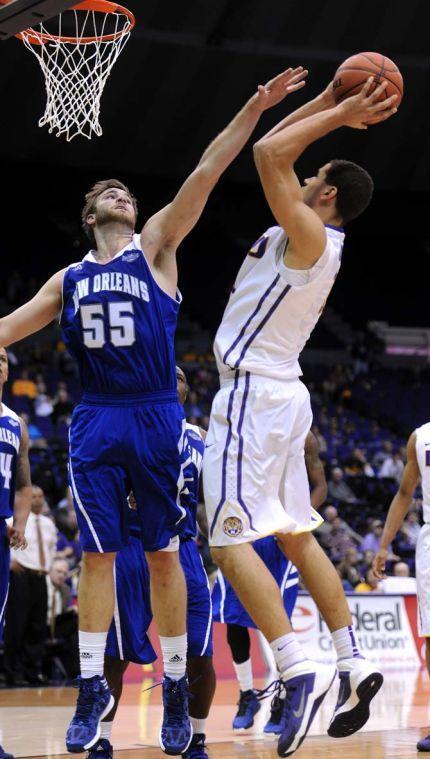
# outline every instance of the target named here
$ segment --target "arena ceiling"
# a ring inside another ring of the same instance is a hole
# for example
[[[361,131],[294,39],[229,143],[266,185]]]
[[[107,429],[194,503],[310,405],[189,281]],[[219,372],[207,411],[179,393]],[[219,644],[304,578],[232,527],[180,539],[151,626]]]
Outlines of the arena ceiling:
[[[35,125],[43,111],[44,93],[42,76],[35,59],[15,38],[0,43],[0,158],[5,164],[31,162],[55,171],[55,164],[73,167],[103,167],[110,171],[165,176],[182,176],[191,169],[208,142],[244,102],[257,85],[284,68],[301,64],[311,69],[307,89],[286,104],[288,108],[317,93],[332,76],[338,64],[348,55],[363,50],[382,51],[397,62],[405,78],[405,99],[397,115],[388,122],[364,133],[343,128],[309,151],[300,168],[305,174],[313,171],[315,162],[324,162],[331,157],[350,157],[369,168],[382,189],[430,190],[430,159],[429,98],[430,58],[426,12],[427,0],[318,0],[186,0],[124,0],[137,17],[137,25],[106,86],[102,101],[103,136],[89,142],[79,137],[69,144]],[[248,148],[230,169],[230,179],[247,182],[255,177],[251,154]],[[266,129],[285,114],[284,105],[263,118],[261,129]]]

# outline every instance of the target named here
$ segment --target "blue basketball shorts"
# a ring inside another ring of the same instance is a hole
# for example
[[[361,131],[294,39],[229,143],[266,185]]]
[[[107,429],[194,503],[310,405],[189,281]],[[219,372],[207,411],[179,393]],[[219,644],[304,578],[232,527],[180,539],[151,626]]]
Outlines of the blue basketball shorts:
[[[275,536],[269,536],[254,542],[253,547],[273,576],[280,588],[287,616],[291,619],[298,593],[298,573],[296,567],[287,559],[278,546]],[[213,617],[214,621],[234,624],[248,628],[256,628],[255,624],[239,600],[233,588],[219,570],[216,581],[212,591]]]
[[[167,393],[154,393],[128,400],[128,405],[121,399],[121,405],[114,405],[118,401],[85,395],[85,402],[78,405],[74,411],[70,433],[69,482],[73,496],[79,527],[81,544],[84,551],[99,552],[115,552],[126,546],[129,532],[127,496],[132,489],[137,501],[143,547],[148,551],[155,551],[169,547],[172,539],[181,534],[185,526],[185,509],[181,506],[179,495],[183,487],[183,465],[186,457],[184,437],[185,423],[182,406],[178,403],[176,391]]]
[[[10,550],[6,530],[6,523],[4,518],[0,518],[0,643],[3,639],[3,634],[4,630],[6,605],[9,587],[10,557]]]
[[[128,546],[117,554],[115,562],[115,613],[108,635],[106,653],[115,658],[142,664],[154,661],[156,656],[147,635],[152,618],[148,567],[140,539],[132,533]],[[187,585],[188,600],[187,621],[188,643],[188,657],[213,656],[212,624],[212,605],[208,579],[201,560],[196,542],[192,540],[187,540],[180,544],[179,554]]]
[[[115,587],[115,599],[114,616],[108,633],[106,653],[113,658],[143,664],[148,664],[154,661],[157,657],[147,634],[152,618],[150,603],[150,584],[149,571],[140,537],[136,537],[132,533],[127,547],[118,552],[115,561],[114,577]]]

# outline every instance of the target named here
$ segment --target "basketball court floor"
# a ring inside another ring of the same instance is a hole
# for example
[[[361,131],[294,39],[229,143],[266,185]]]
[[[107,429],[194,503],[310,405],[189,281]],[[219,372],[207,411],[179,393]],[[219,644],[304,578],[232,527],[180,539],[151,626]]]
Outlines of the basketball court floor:
[[[336,689],[328,696],[311,729],[309,738],[296,754],[299,759],[360,758],[375,759],[417,759],[416,741],[430,731],[430,682],[426,672],[419,670],[386,671],[385,685],[375,699],[372,716],[363,731],[347,739],[335,740],[328,737],[325,732],[334,704]],[[0,743],[17,757],[71,757],[65,752],[64,735],[76,697],[76,691],[68,686],[55,688],[0,690]],[[113,734],[113,741],[116,752],[121,752],[121,759],[153,759],[163,756],[158,746],[157,736],[161,718],[161,688],[148,689],[159,679],[150,672],[142,672],[142,683],[126,683]],[[220,680],[208,725],[208,753],[212,759],[267,759],[277,756],[275,739],[262,737],[262,729],[268,713],[270,699],[264,702],[253,729],[247,732],[232,734],[231,723],[237,697],[237,683],[232,680]],[[261,679],[256,682],[257,687],[263,687],[268,683]]]

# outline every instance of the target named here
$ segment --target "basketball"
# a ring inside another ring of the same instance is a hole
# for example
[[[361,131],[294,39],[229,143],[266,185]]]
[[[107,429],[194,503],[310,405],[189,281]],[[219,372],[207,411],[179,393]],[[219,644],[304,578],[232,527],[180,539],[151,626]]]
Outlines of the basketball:
[[[333,93],[337,104],[348,97],[358,94],[369,77],[374,75],[374,82],[371,92],[383,81],[387,81],[387,86],[380,99],[383,100],[395,94],[399,95],[395,104],[398,108],[403,96],[403,78],[398,68],[394,62],[382,54],[373,52],[366,52],[357,54],[346,59],[336,71],[333,82]]]

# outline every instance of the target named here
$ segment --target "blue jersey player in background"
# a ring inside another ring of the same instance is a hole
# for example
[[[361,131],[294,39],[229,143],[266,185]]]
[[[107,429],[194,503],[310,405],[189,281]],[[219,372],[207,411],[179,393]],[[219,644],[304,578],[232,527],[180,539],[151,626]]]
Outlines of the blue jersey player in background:
[[[29,439],[27,428],[24,421],[12,410],[2,403],[3,387],[8,378],[8,360],[6,350],[0,346],[0,642],[2,641],[9,584],[10,547],[26,549],[25,529],[31,505],[32,494],[29,459],[28,455]],[[6,753],[0,745],[0,759],[13,759],[12,755]],[[5,520],[13,516],[12,526],[8,526]]]
[[[212,142],[173,200],[146,222],[140,234],[135,234],[137,204],[128,189],[118,180],[99,181],[87,195],[81,219],[94,248],[82,261],[56,273],[29,302],[0,321],[0,344],[6,346],[41,329],[60,315],[65,342],[77,361],[84,392],[82,402],[74,412],[70,434],[70,482],[79,524],[83,554],[79,593],[79,637],[81,672],[77,709],[65,737],[69,752],[82,752],[98,742],[101,719],[110,711],[114,702],[103,674],[105,644],[114,609],[113,568],[116,554],[128,541],[127,493],[132,487],[136,496],[143,543],[150,571],[152,607],[160,637],[165,673],[163,685],[164,716],[159,743],[165,753],[176,755],[186,750],[193,735],[188,716],[186,665],[186,584],[177,552],[185,523],[185,511],[178,498],[181,489],[184,422],[176,392],[174,336],[180,299],[177,289],[176,250],[198,220],[217,181],[248,140],[263,112],[303,85],[303,68],[287,70],[257,90],[222,133]]]
[[[199,552],[196,540],[197,528],[197,510],[199,499],[201,469],[203,460],[205,431],[193,425],[187,424],[185,433],[186,453],[187,462],[184,468],[185,489],[181,495],[181,501],[187,512],[185,529],[180,541],[179,556],[187,583],[187,622],[188,638],[187,671],[189,682],[190,700],[189,707],[193,733],[191,744],[183,755],[184,759],[209,759],[205,749],[205,726],[215,691],[215,675],[212,659],[213,650],[212,633],[212,607],[209,583]],[[105,674],[110,688],[115,698],[115,706],[101,723],[101,738],[89,752],[88,759],[112,759],[113,749],[110,741],[113,723],[122,692],[124,674],[130,662],[145,664],[153,662],[156,656],[147,634],[152,618],[149,589],[149,572],[140,537],[140,528],[135,511],[131,513],[130,544],[118,553],[115,562],[115,608],[114,617],[108,636],[105,664]],[[179,402],[184,405],[188,390],[185,373],[176,366]],[[136,500],[132,496],[129,501],[136,507]]]
[[[214,621],[227,624],[227,640],[231,650],[234,667],[240,688],[238,710],[233,720],[233,730],[246,730],[253,726],[255,714],[260,710],[260,695],[254,690],[252,664],[250,656],[251,642],[248,628],[257,627],[239,599],[230,583],[219,570],[212,594]],[[299,586],[299,578],[297,569],[285,555],[273,534],[253,542],[253,547],[280,587],[286,613],[291,620],[297,598]],[[305,440],[305,462],[311,493],[312,519],[315,530],[323,520],[315,510],[320,508],[327,496],[327,486],[323,464],[320,459],[318,443],[313,433],[309,432]],[[270,717],[263,730],[267,734],[281,735],[284,727],[283,702],[284,690],[280,687],[272,700]]]

